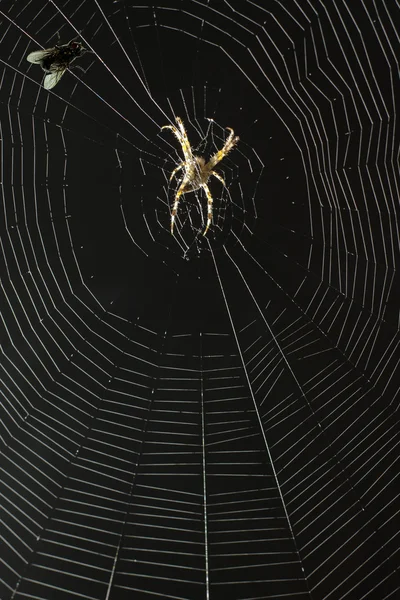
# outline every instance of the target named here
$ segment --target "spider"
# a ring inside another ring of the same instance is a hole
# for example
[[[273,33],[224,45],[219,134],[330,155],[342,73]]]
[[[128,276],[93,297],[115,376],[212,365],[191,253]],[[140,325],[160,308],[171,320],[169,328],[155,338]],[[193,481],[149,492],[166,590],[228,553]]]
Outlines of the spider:
[[[180,143],[185,160],[180,163],[172,172],[170,178],[170,182],[178,171],[182,168],[184,173],[175,197],[171,215],[171,233],[173,236],[175,218],[178,210],[180,195],[203,188],[207,196],[208,206],[207,223],[203,235],[206,235],[212,221],[213,198],[207,184],[211,175],[215,176],[225,187],[225,182],[222,176],[218,173],[213,171],[213,167],[223,159],[237,143],[240,140],[238,136],[234,137],[234,130],[228,126],[227,129],[230,133],[223,147],[214,154],[207,163],[204,157],[194,156],[187,135],[185,128],[181,119],[176,116],[177,127],[173,125],[166,125],[160,129],[171,129],[173,133]]]

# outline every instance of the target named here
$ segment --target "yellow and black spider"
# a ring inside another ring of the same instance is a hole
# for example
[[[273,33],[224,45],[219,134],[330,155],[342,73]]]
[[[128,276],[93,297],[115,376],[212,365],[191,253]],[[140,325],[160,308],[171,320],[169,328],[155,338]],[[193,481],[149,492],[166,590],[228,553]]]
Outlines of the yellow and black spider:
[[[206,162],[204,157],[194,156],[189,142],[185,128],[181,119],[176,116],[177,127],[173,125],[167,125],[162,127],[162,129],[171,129],[173,133],[180,143],[185,160],[180,163],[173,171],[170,177],[170,181],[179,170],[183,168],[184,174],[176,194],[171,215],[171,235],[173,232],[175,219],[178,209],[180,195],[203,188],[207,196],[208,206],[207,223],[203,235],[206,235],[212,221],[212,215],[213,199],[209,188],[207,184],[211,175],[215,176],[225,187],[225,182],[222,176],[213,170],[216,164],[222,160],[239,141],[239,137],[234,135],[234,130],[228,126],[227,129],[230,133],[223,147],[217,152]]]

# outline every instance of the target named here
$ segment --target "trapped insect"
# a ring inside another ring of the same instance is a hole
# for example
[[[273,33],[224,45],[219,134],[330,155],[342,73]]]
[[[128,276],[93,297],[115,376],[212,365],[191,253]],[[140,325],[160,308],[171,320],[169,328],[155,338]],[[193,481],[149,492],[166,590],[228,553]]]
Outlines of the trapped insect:
[[[53,88],[58,82],[74,60],[83,54],[88,51],[81,42],[73,40],[63,45],[57,45],[52,48],[34,51],[27,56],[27,61],[34,64],[39,64],[45,73],[44,88],[48,90]]]

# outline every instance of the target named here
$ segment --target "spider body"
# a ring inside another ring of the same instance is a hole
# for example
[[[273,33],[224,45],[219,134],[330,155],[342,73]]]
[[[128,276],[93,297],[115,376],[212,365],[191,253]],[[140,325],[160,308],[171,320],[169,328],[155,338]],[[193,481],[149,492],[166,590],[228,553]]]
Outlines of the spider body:
[[[206,235],[212,221],[212,211],[213,199],[208,186],[208,182],[211,176],[216,177],[225,187],[225,182],[223,178],[220,174],[213,170],[214,166],[220,162],[237,143],[240,140],[238,136],[234,137],[234,132],[232,128],[227,128],[230,133],[222,149],[216,152],[207,163],[204,157],[194,156],[188,139],[187,134],[181,119],[176,116],[177,127],[173,125],[167,125],[162,127],[162,129],[171,129],[173,133],[180,143],[185,160],[180,163],[173,171],[170,177],[170,182],[179,170],[183,169],[183,176],[179,187],[176,194],[171,214],[171,234],[173,234],[175,218],[178,210],[180,195],[187,193],[203,188],[206,194],[208,203],[207,223],[203,235]]]
[[[182,189],[182,193],[185,193],[198,190],[205,184],[206,184],[211,174],[211,173],[206,167],[206,163],[204,157],[193,156],[193,163],[187,164],[185,166],[185,177],[187,180]]]

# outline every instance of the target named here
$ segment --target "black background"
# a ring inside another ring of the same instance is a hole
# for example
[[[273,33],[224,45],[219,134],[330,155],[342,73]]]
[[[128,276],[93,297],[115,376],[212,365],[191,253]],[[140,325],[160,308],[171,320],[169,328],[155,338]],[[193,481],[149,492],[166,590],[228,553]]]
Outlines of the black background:
[[[394,598],[398,589],[398,465],[399,259],[398,190],[399,5],[395,2],[280,2],[168,1],[146,6],[127,1],[0,2],[0,57],[3,68],[0,91],[2,204],[0,226],[2,447],[3,559],[1,598],[207,598],[251,599],[293,597],[320,599]],[[241,142],[217,168],[226,178],[227,191],[216,180],[209,182],[214,199],[214,222],[206,238],[201,235],[201,211],[207,211],[204,192],[182,196],[174,237],[170,235],[170,212],[176,186],[167,179],[183,156],[171,132],[160,128],[181,116],[194,149],[207,157],[222,145],[230,126]],[[78,59],[83,71],[73,68],[50,93],[43,89],[40,68],[25,61],[28,52],[55,44],[57,30],[63,44],[80,32],[84,44],[94,52]]]

